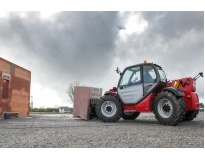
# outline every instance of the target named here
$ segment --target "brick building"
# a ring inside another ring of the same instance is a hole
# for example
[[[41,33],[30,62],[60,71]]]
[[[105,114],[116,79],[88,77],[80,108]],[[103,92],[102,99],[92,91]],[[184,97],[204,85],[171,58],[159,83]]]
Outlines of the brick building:
[[[19,116],[29,116],[29,110],[30,92],[31,72],[19,66],[0,57],[0,118],[3,118],[5,113],[6,113],[10,114],[15,113]]]

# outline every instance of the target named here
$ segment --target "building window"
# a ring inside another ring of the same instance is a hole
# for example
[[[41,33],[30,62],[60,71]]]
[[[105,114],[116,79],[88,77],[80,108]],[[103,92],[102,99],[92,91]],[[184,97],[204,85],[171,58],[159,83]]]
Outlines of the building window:
[[[9,80],[5,80],[4,78],[3,83],[2,97],[4,99],[8,99],[9,83]]]
[[[11,72],[15,72],[15,64],[11,64],[10,70]]]

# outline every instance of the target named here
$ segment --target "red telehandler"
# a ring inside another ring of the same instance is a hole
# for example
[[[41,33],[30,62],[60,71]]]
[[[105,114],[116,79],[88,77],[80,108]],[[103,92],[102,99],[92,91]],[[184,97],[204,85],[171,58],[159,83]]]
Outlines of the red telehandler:
[[[199,111],[199,101],[198,96],[196,92],[196,78],[203,77],[203,73],[201,71],[195,78],[189,77],[168,81],[164,72],[161,66],[152,63],[148,63],[145,61],[144,63],[131,66],[125,68],[123,72],[120,72],[118,68],[116,70],[120,75],[118,86],[105,92],[104,96],[100,98],[96,106],[95,111],[99,119],[105,122],[114,122],[118,121],[121,117],[126,120],[133,120],[138,117],[141,112],[153,112],[156,118],[160,124],[169,125],[176,125],[180,122],[184,120],[190,121],[194,119],[197,115]]]

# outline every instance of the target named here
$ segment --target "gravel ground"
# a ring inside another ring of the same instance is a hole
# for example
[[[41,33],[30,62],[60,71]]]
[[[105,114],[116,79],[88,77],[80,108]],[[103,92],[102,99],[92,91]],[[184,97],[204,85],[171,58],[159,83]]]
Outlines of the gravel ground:
[[[204,148],[204,112],[200,112],[198,116],[192,121],[186,122],[182,122],[176,126],[168,126],[160,125],[152,113],[142,113],[136,120],[130,121],[126,121],[122,119],[115,123],[105,123],[95,118],[88,121],[78,118],[73,118],[72,114],[30,114],[30,117],[11,118],[6,120],[0,119],[0,148]]]

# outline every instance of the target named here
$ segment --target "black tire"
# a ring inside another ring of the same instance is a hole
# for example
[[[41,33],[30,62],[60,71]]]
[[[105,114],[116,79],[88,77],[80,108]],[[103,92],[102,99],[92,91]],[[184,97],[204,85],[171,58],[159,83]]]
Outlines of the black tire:
[[[96,105],[99,100],[100,99],[92,98],[90,100],[89,113],[89,118],[90,120],[95,117],[98,118],[96,114],[95,107],[96,109]]]
[[[90,106],[89,109],[89,118],[90,120],[95,117],[98,118],[96,114],[95,107],[94,108],[91,104]]]
[[[185,106],[186,108],[184,101],[182,97],[177,97],[172,93],[168,91],[164,91],[166,92],[161,92],[156,99],[155,102],[153,111],[157,120],[158,120],[160,124],[167,125],[176,125],[184,119],[185,111]]]
[[[93,115],[93,108],[90,104],[89,109],[89,117],[90,121],[94,116]]]
[[[197,117],[198,111],[199,110],[194,110],[196,111],[187,111],[186,115],[185,113],[184,121],[191,121],[195,118]]]
[[[96,106],[95,110],[98,117],[98,119],[102,120],[104,122],[114,122],[118,121],[121,117],[122,116],[123,108],[120,100],[114,96],[108,95],[106,95],[102,97],[99,100],[99,101]]]
[[[140,114],[140,112],[135,112],[127,113],[123,112],[122,114],[122,118],[125,120],[133,120],[137,118]]]

